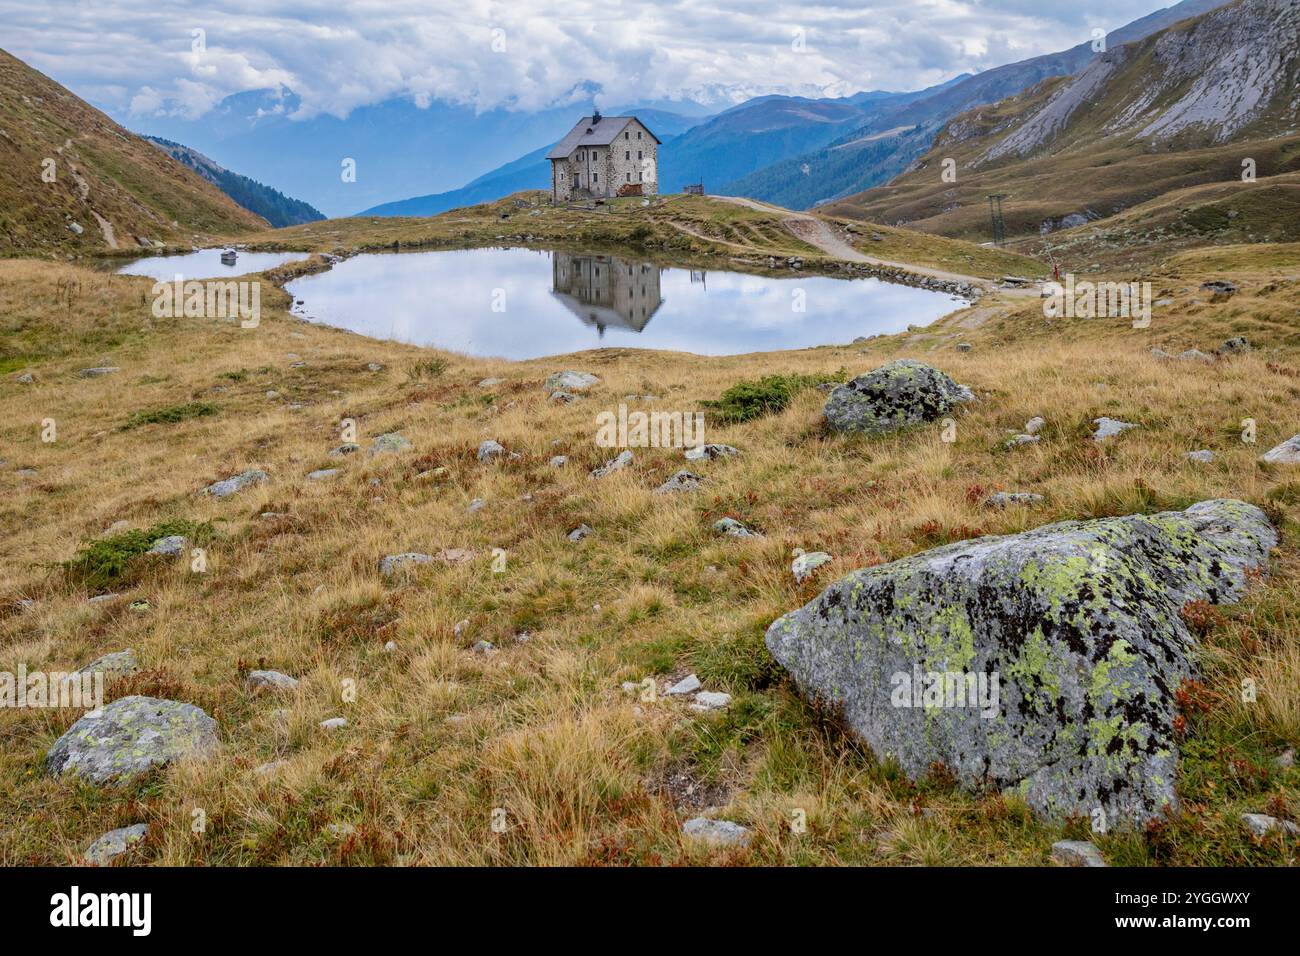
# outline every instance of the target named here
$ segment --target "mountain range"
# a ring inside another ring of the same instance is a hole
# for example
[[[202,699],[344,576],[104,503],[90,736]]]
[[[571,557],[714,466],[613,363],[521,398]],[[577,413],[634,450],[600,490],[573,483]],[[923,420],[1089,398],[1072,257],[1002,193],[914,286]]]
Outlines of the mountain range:
[[[194,170],[229,196],[244,208],[264,218],[275,228],[321,220],[325,217],[318,210],[301,200],[297,200],[247,177],[226,169],[198,151],[184,145],[160,138],[147,136],[146,138],[179,162]]]
[[[1138,41],[1108,48],[1071,76],[1053,78],[995,105],[978,107],[954,118],[913,168],[891,182],[829,205],[834,214],[958,237],[985,239],[990,231],[987,195],[1002,194],[1007,235],[1039,237],[1114,215],[1171,192],[1208,183],[1233,183],[1243,188],[1300,170],[1300,7],[1294,0],[1238,0]],[[1294,184],[1285,178],[1276,182],[1278,209],[1293,201]],[[953,175],[942,175],[946,159]]]

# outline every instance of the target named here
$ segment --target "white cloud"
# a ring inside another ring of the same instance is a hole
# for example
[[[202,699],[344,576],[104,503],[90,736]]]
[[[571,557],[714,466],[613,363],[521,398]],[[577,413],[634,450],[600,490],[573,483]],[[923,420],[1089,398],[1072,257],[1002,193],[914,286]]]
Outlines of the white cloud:
[[[357,107],[404,95],[423,106],[436,99],[487,109],[500,106],[530,110],[558,104],[588,83],[603,91],[598,101],[611,105],[641,100],[691,98],[724,104],[758,94],[843,95],[865,89],[915,89],[1012,60],[1067,48],[1088,39],[1093,25],[1113,28],[1159,8],[1159,0],[1100,0],[1086,6],[1058,0],[814,0],[629,0],[611,5],[590,0],[353,0],[210,0],[161,4],[153,0],[45,0],[0,0],[0,46],[111,110],[200,116],[225,96],[246,90],[288,87],[300,96],[299,118],[324,113],[343,117]],[[205,32],[206,50],[193,51],[193,31]]]

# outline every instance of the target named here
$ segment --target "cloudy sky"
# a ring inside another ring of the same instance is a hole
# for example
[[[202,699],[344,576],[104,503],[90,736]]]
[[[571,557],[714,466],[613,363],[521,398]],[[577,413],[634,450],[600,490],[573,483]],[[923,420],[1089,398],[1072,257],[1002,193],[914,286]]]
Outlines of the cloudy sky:
[[[689,97],[716,106],[766,93],[841,95],[869,89],[909,90],[1033,55],[1060,50],[1090,39],[1092,28],[1112,29],[1169,4],[1172,0],[822,0],[662,0],[658,2],[567,0],[187,0],[0,0],[0,45],[120,119],[162,113],[198,118],[229,93],[285,85],[299,94],[303,116],[325,113],[343,117],[356,107],[406,95],[422,105],[432,99],[476,106],[531,109],[564,104],[584,83],[599,89],[606,104]]]

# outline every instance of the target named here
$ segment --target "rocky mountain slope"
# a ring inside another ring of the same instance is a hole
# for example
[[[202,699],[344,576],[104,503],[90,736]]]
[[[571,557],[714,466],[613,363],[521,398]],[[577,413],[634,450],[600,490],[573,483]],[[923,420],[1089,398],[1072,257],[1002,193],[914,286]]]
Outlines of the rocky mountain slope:
[[[157,137],[144,137],[184,165],[193,169],[244,208],[263,218],[275,228],[322,220],[324,215],[307,203],[285,195],[281,192],[240,174],[228,170],[198,151],[178,143]]]
[[[962,112],[1021,93],[1049,78],[1073,74],[1086,66],[1095,55],[1090,41],[1063,51],[1008,64],[967,77],[908,100],[887,103],[865,123],[822,148],[758,170],[728,185],[724,191],[761,199],[793,208],[805,208],[889,181],[922,155],[946,122]],[[1179,21],[1218,7],[1226,0],[1186,0],[1117,28],[1106,36],[1106,45],[1111,48],[1144,38]]]
[[[127,246],[152,246],[154,242],[188,242],[264,226],[263,219],[244,209],[199,175],[116,123],[55,82],[0,49],[0,255],[19,250],[29,253],[85,253]]]
[[[952,121],[911,171],[890,183],[831,205],[836,213],[970,238],[988,237],[987,193],[1003,193],[1008,235],[1035,235],[1109,216],[1173,190],[1211,182],[1240,182],[1247,168],[1257,181],[1300,169],[1300,9],[1293,0],[1242,0],[1165,29],[1142,41],[1108,49],[1073,77],[1050,80],[1016,97],[963,114]],[[955,161],[956,182],[946,182],[941,175],[946,158]]]

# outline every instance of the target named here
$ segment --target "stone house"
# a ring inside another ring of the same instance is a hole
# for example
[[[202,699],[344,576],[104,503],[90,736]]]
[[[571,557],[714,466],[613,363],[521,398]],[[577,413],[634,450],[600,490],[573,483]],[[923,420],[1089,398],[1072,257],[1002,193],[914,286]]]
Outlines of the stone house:
[[[547,153],[552,169],[552,199],[557,202],[567,202],[577,199],[608,198],[616,196],[623,190],[624,194],[657,195],[657,148],[661,141],[635,116],[605,117],[597,111],[593,116],[583,117],[564,138]]]

